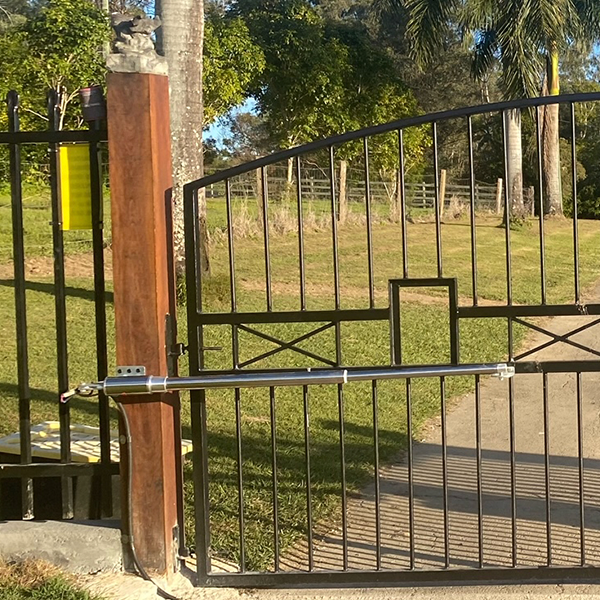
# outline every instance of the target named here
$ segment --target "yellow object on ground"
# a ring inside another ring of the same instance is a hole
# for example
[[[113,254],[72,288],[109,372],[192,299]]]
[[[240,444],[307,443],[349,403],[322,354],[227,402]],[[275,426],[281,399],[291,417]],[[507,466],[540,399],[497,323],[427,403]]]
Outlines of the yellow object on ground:
[[[71,447],[72,461],[79,463],[100,463],[100,437],[99,428],[78,424],[71,424]],[[58,421],[47,421],[31,427],[32,457],[60,460],[60,425]],[[20,455],[20,433],[15,433],[0,439],[0,452],[16,455]],[[119,463],[119,444],[117,431],[111,431],[111,460]],[[182,440],[182,456],[190,453],[192,449],[192,440]]]

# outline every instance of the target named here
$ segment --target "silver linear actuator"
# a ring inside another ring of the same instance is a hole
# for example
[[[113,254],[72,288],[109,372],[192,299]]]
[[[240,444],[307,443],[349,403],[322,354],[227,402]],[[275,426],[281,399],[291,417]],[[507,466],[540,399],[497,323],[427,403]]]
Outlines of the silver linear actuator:
[[[377,367],[346,369],[338,368],[312,370],[308,369],[277,372],[246,372],[202,375],[182,377],[171,377],[136,375],[123,375],[107,378],[102,382],[83,384],[75,392],[83,395],[101,391],[109,396],[125,394],[147,394],[176,391],[222,388],[253,388],[258,387],[339,384],[360,381],[459,376],[490,375],[502,378],[511,378],[515,372],[514,366],[503,363],[486,364],[439,365],[404,367]],[[135,367],[137,372],[143,372],[143,368]],[[124,367],[119,370],[125,372],[131,369]]]

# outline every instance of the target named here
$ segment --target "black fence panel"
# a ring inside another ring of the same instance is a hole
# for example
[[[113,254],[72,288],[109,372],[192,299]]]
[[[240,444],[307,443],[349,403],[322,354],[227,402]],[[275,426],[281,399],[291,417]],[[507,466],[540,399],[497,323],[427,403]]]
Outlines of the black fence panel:
[[[19,97],[14,91],[7,95],[8,131],[0,133],[0,146],[8,149],[12,230],[12,281],[5,282],[14,290],[16,349],[15,360],[18,398],[19,440],[18,454],[0,449],[0,518],[107,518],[113,516],[117,498],[113,498],[114,477],[119,471],[119,463],[111,461],[111,427],[106,397],[88,407],[98,415],[98,434],[92,444],[98,443],[100,450],[99,462],[82,462],[72,457],[72,426],[69,404],[60,402],[61,396],[73,386],[69,371],[69,295],[88,293],[68,286],[65,277],[65,250],[60,179],[61,163],[59,153],[62,144],[85,143],[89,148],[90,163],[89,177],[92,220],[91,229],[91,254],[93,281],[91,293],[94,309],[94,316],[89,335],[96,342],[92,358],[96,363],[96,376],[101,380],[108,375],[107,312],[107,294],[105,278],[105,244],[103,214],[104,193],[102,144],[107,141],[107,131],[97,123],[91,124],[88,130],[68,131],[60,129],[60,93],[51,90],[48,96],[48,129],[39,131],[21,131]],[[47,176],[51,214],[51,250],[53,279],[51,284],[37,282],[27,275],[27,261],[35,258],[27,253],[27,221],[24,217],[24,172],[22,160],[24,147],[47,147],[49,164]],[[49,321],[54,321],[54,357],[45,355],[50,364],[56,364],[54,391],[32,389],[31,360],[40,360],[38,348],[32,354],[30,317],[32,306],[28,290],[47,290],[54,299],[54,316],[48,315]],[[32,445],[32,415],[47,415],[58,414],[59,446],[54,459]],[[8,397],[0,400],[6,407],[12,400]],[[54,399],[48,408],[49,395]]]

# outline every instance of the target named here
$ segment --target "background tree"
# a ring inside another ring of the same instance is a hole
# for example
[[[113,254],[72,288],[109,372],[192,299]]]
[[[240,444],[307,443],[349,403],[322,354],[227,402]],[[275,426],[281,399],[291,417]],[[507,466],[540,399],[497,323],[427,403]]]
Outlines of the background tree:
[[[564,50],[577,42],[583,43],[595,40],[600,30],[598,16],[600,5],[596,0],[536,0],[487,2],[483,0],[408,0],[409,16],[408,31],[414,43],[414,53],[424,64],[430,60],[451,27],[468,33],[472,40],[474,62],[473,71],[476,76],[484,75],[498,60],[501,65],[501,88],[507,98],[537,95],[541,92],[555,94],[559,92],[559,57]],[[560,169],[558,127],[558,105],[543,110],[543,143],[545,212],[555,214],[562,213],[562,197],[560,191]],[[516,112],[508,111],[506,123],[508,148],[511,159],[508,187],[513,207],[520,206],[519,192],[523,173],[518,162],[520,132],[520,122]]]
[[[236,106],[241,104],[247,97],[250,89],[265,67],[265,59],[261,48],[255,44],[243,19],[225,12],[222,7],[213,2],[207,5],[205,24],[204,53],[203,62],[204,126],[207,126]]]
[[[389,54],[377,47],[364,22],[350,16],[346,18],[329,18],[323,15],[332,9],[331,3],[320,2],[316,6],[305,0],[237,0],[230,9],[244,19],[254,41],[264,52],[265,66],[252,91],[260,112],[275,146],[285,148],[335,134],[416,114],[418,110],[417,102],[400,77]],[[392,168],[397,161],[397,139],[393,136],[382,136],[372,142],[373,167]],[[406,140],[408,165],[419,159],[424,145],[423,132],[417,129],[409,132]],[[362,152],[360,144],[349,144],[337,150],[339,158],[350,160]]]
[[[157,50],[167,58],[169,69],[172,158],[173,166],[173,184],[172,201],[174,220],[174,232],[176,267],[181,273],[184,257],[183,196],[183,185],[203,175],[202,134],[204,119],[202,76],[203,72],[204,4],[203,0],[156,0],[156,13],[161,19],[162,25],[157,31]],[[199,197],[203,253],[203,269],[209,272],[209,254],[206,224],[206,202],[203,194]]]
[[[46,118],[45,97],[47,89],[59,89],[63,91],[60,108],[60,126],[64,125],[70,105],[78,96],[79,88],[96,83],[103,83],[106,70],[103,58],[99,50],[110,37],[110,30],[106,15],[87,0],[49,0],[27,19],[23,19],[5,30],[0,40],[0,71],[3,75],[0,85],[0,94],[4,97],[7,91],[13,89],[20,93],[23,110],[42,119]],[[80,125],[72,114],[70,126]]]
[[[4,99],[11,89],[20,94],[21,124],[24,129],[45,129],[47,125],[46,93],[49,88],[61,88],[60,127],[79,128],[84,125],[76,99],[80,88],[93,84],[100,84],[104,82],[106,70],[103,57],[99,51],[105,41],[110,40],[110,29],[106,15],[87,0],[51,0],[35,7],[29,3],[2,0],[10,15],[0,27],[0,97]],[[42,166],[47,161],[42,146],[23,146],[23,175],[25,179],[42,179],[47,175]],[[0,150],[0,179],[8,181],[8,160],[7,147]],[[0,130],[7,130],[6,111],[0,111]]]

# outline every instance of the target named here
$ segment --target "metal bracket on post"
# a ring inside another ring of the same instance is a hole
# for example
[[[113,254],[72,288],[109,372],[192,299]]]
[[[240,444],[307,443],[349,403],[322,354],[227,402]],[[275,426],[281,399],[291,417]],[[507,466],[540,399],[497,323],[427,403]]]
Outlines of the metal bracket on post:
[[[116,377],[125,377],[146,376],[146,370],[145,366],[118,366],[116,370]]]

